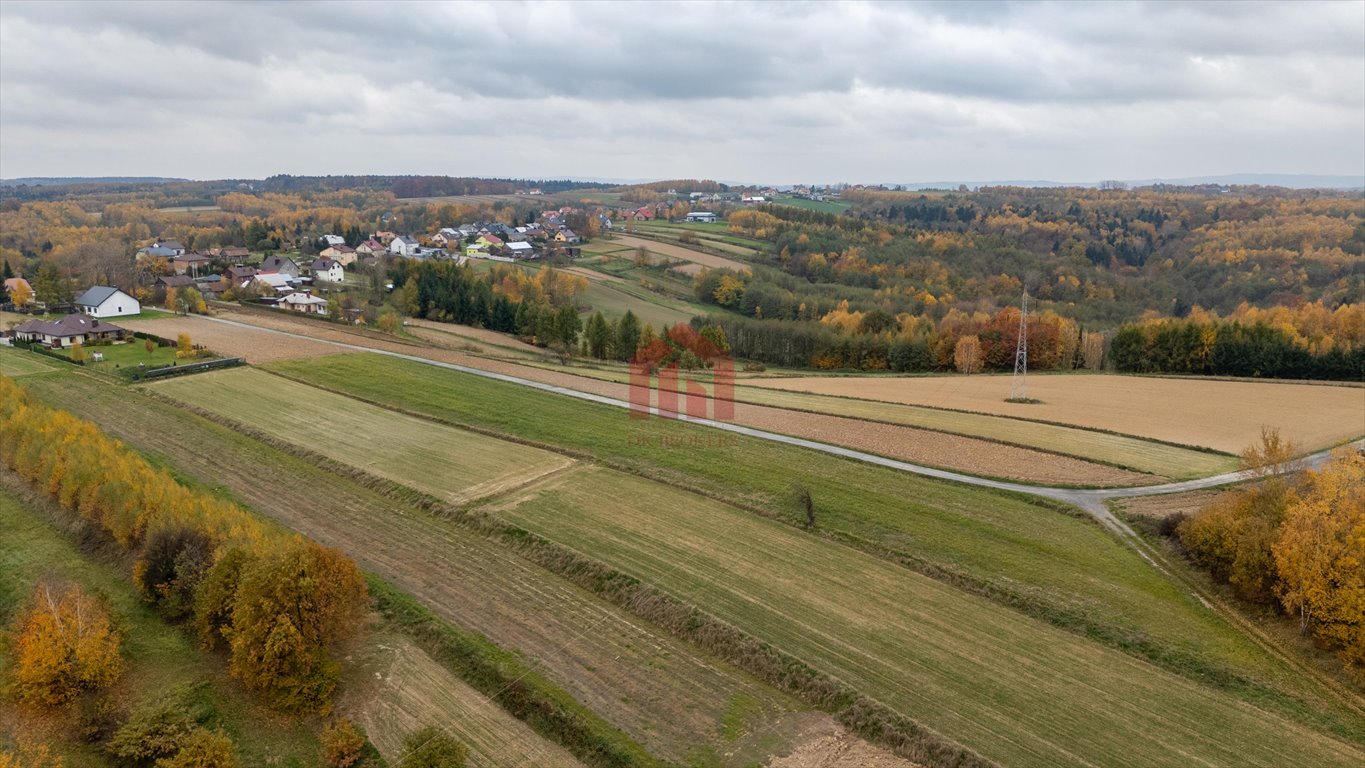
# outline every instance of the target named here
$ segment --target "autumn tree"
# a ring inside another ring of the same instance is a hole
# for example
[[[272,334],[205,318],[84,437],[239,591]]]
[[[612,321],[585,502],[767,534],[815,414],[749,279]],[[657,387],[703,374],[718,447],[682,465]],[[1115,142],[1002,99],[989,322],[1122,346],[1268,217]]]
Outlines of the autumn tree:
[[[237,768],[239,763],[235,755],[232,740],[221,730],[212,730],[202,727],[196,727],[180,742],[178,750],[172,755],[158,759],[153,768]]]
[[[11,293],[10,300],[16,307],[25,307],[33,303],[35,299],[34,293],[26,282],[17,284]]]
[[[173,286],[166,289],[164,308],[173,312],[180,313],[182,305],[179,298],[179,289]]]
[[[81,364],[85,363],[88,358],[88,355],[82,343],[78,341],[71,346],[69,355],[70,359],[74,362]]]
[[[120,651],[122,639],[106,606],[75,583],[62,590],[46,582],[38,585],[18,623],[15,644],[15,684],[21,698],[45,705],[60,705],[68,703],[81,693],[107,688],[117,680],[122,671],[123,663]]]
[[[981,351],[979,339],[974,335],[960,337],[954,348],[953,362],[959,372],[966,374],[973,374],[981,371]]]
[[[234,599],[231,626],[227,633],[231,648],[230,672],[250,688],[263,692],[274,706],[289,711],[325,710],[339,677],[339,668],[327,653],[332,643],[353,633],[366,604],[366,587],[355,563],[337,551],[306,540],[294,540],[280,552],[256,562],[243,571]]]
[[[196,592],[205,575],[213,564],[214,542],[206,532],[185,526],[176,526],[154,530],[148,535],[144,543],[142,552],[134,567],[134,581],[146,599],[158,605],[168,618],[179,621],[193,613]]]
[[[71,302],[74,294],[71,281],[63,275],[57,266],[49,262],[44,262],[37,270],[33,283],[33,288],[36,300],[47,305],[62,304]]]
[[[365,736],[347,719],[343,718],[328,725],[320,734],[323,762],[329,768],[352,768],[361,760],[366,742]]]
[[[180,332],[177,337],[177,357],[188,358],[193,357],[195,353],[190,335],[184,332]]]
[[[1365,674],[1365,457],[1342,452],[1321,472],[1309,473],[1305,485],[1292,495],[1273,552],[1280,580],[1278,592],[1285,611],[1298,618],[1302,630],[1339,649],[1342,659],[1359,674]]]
[[[144,349],[147,354],[150,355],[154,353],[156,348],[156,344],[152,338],[149,337],[144,340]]]
[[[1282,436],[1278,428],[1262,425],[1259,440],[1243,450],[1240,455],[1242,468],[1257,477],[1268,477],[1285,474],[1298,468],[1297,458],[1301,451],[1300,446]]]

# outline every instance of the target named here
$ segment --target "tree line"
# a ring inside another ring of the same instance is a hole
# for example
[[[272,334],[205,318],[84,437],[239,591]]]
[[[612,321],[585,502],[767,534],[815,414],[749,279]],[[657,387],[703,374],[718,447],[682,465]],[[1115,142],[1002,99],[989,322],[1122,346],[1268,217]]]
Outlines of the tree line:
[[[12,380],[0,375],[0,461],[40,491],[105,534],[134,559],[132,578],[138,590],[169,619],[190,626],[205,646],[227,652],[230,673],[272,706],[288,712],[328,712],[340,677],[339,664],[331,657],[336,644],[354,631],[368,603],[366,586],[354,562],[339,552],[298,536],[278,533],[235,504],[186,487],[86,421],[34,401]]]
[[[1225,493],[1188,518],[1178,515],[1162,524],[1167,534],[1174,534],[1193,560],[1249,602],[1274,607],[1298,621],[1301,631],[1336,650],[1350,673],[1365,683],[1365,541],[1365,457],[1343,449],[1323,470],[1306,472],[1298,482],[1272,474],[1287,469],[1297,449],[1272,431],[1266,432],[1261,445],[1244,452],[1244,463],[1262,476],[1261,482],[1242,490]]]

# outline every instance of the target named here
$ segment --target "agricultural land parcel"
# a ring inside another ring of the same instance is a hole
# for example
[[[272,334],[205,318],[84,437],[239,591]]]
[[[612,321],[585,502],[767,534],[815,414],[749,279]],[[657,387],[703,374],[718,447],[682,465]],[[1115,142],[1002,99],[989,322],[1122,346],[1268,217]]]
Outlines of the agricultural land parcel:
[[[1365,759],[1363,752],[1124,655],[1036,622],[884,561],[805,535],[794,529],[694,495],[608,470],[584,468],[559,476],[516,499],[497,503],[497,513],[527,528],[601,560],[678,596],[836,676],[892,707],[1006,765],[1175,765],[1193,759],[1229,764],[1279,766],[1287,764],[1351,765]]]
[[[796,736],[810,721],[829,718],[698,651],[518,556],[485,537],[347,477],[164,402],[72,372],[26,380],[32,393],[89,420],[181,475],[193,478],[320,542],[346,551],[366,570],[381,576],[427,605],[435,614],[536,662],[537,669],[606,720],[635,737],[655,754],[681,763],[713,751],[731,756],[720,765],[747,765]],[[360,716],[376,723],[402,722],[412,703],[362,704]],[[457,735],[472,745],[517,737],[515,728],[496,733],[460,732],[475,721],[454,723]],[[523,747],[532,753],[547,751],[547,746],[532,739]]]
[[[1014,497],[928,480],[889,470],[750,438],[717,444],[713,430],[669,420],[632,421],[618,410],[410,362],[371,355],[346,355],[273,364],[290,376],[437,419],[575,451],[613,467],[691,489],[769,515],[794,521],[797,516],[790,502],[791,482],[805,483],[815,499],[820,530],[828,536],[1023,608],[1032,614],[1203,680],[1219,680],[1257,701],[1365,740],[1365,728],[1316,687],[1267,653],[1093,524]]]
[[[38,355],[0,345],[0,374],[13,378],[51,371],[62,363],[55,361],[47,361]]]
[[[1308,450],[1330,447],[1365,433],[1365,388],[1276,382],[1221,381],[1111,375],[1042,375],[1029,378],[1029,395],[1042,404],[1005,403],[1009,378],[985,375],[937,377],[802,377],[753,381],[752,386],[961,410],[1080,426],[1236,453],[1256,441],[1263,425],[1280,428],[1282,434]]]

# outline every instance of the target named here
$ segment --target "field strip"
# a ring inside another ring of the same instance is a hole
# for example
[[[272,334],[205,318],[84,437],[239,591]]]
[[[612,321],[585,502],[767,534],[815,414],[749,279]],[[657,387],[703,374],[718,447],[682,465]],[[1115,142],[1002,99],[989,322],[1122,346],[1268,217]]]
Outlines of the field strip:
[[[657,586],[802,659],[1003,764],[1093,765],[1210,763],[1279,766],[1289,764],[1354,765],[1365,758],[1360,750],[1207,688],[888,563],[692,494],[602,468],[582,467],[559,481],[498,502],[496,514]]]
[[[255,510],[326,545],[342,549],[371,571],[411,594],[443,618],[524,656],[577,700],[660,756],[680,761],[701,743],[719,740],[727,702],[737,697],[756,702],[743,727],[758,734],[786,734],[793,718],[805,717],[806,706],[676,639],[480,535],[332,471],[168,404],[96,381],[73,378],[30,387],[45,400],[95,422],[112,435],[215,488],[224,489]],[[272,385],[285,380],[264,374]]]
[[[1257,441],[1262,426],[1279,427],[1282,435],[1311,451],[1340,444],[1365,434],[1365,392],[1357,388],[1313,386],[1267,380],[1259,382],[1161,378],[1108,374],[1050,374],[1029,377],[1029,394],[1044,401],[1033,405],[1004,402],[1010,379],[1001,375],[934,377],[796,377],[749,382],[751,386],[823,395],[846,396],[1069,425],[1143,437],[1178,445],[1194,445],[1234,454]]]
[[[746,264],[731,259],[702,252],[669,242],[617,234],[612,241],[633,249],[642,247],[654,254],[680,260],[692,262],[713,268],[726,268],[738,271],[748,269]]]
[[[0,374],[13,378],[53,371],[58,363],[49,363],[36,354],[0,345]]]
[[[384,411],[252,369],[240,368],[181,378],[148,385],[157,391],[225,417],[235,419],[346,464],[416,488],[455,504],[495,493],[555,471],[573,462],[565,456]]]

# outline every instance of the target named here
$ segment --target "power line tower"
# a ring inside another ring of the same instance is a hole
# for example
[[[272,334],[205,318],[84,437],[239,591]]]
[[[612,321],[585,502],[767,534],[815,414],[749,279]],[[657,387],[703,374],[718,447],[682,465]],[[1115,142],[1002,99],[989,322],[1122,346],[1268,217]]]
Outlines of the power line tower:
[[[1028,402],[1027,389],[1027,333],[1028,299],[1027,289],[1025,288],[1022,299],[1020,320],[1013,377],[1010,395],[1008,400],[1014,402]]]

